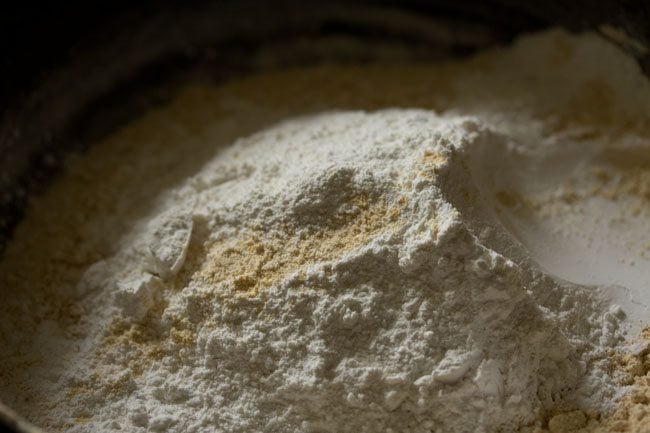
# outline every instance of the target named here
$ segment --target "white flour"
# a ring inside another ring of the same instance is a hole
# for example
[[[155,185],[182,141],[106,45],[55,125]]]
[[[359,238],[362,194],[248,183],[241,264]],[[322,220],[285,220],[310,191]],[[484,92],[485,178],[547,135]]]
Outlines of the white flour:
[[[236,86],[219,95],[219,115],[198,133],[180,119],[170,149],[132,157],[133,172],[159,176],[155,199],[137,212],[134,204],[149,186],[123,180],[86,187],[101,201],[85,204],[79,219],[99,208],[106,219],[83,221],[70,231],[59,226],[51,231],[79,238],[70,248],[84,259],[66,255],[58,265],[73,268],[65,279],[46,266],[42,291],[4,306],[5,317],[19,318],[27,304],[35,306],[24,324],[3,319],[0,335],[11,350],[1,353],[3,400],[18,408],[32,407],[32,421],[55,430],[82,431],[261,432],[508,432],[545,423],[555,413],[576,409],[606,411],[623,389],[608,372],[608,351],[623,342],[627,301],[610,287],[576,285],[556,278],[538,263],[536,250],[527,248],[526,220],[508,213],[522,201],[521,194],[545,187],[541,183],[519,188],[525,158],[548,157],[558,145],[572,150],[585,145],[583,119],[570,117],[581,104],[581,84],[610,73],[599,69],[602,55],[616,59],[619,74],[633,79],[606,81],[616,115],[646,118],[648,100],[624,87],[641,75],[634,63],[595,36],[573,38],[555,31],[520,42],[515,48],[474,60],[483,67],[478,77],[470,61],[437,98],[412,94],[419,84],[402,84],[404,91],[377,106],[448,104],[448,110],[386,109],[373,112],[334,110],[277,121],[292,114],[349,106],[338,102],[265,108],[267,100],[243,97]],[[193,170],[177,169],[174,161],[191,154],[182,144],[213,156],[202,166],[197,152]],[[20,241],[20,231],[8,259],[42,241]],[[101,178],[90,165],[69,175],[81,177]],[[595,131],[594,148],[616,135]],[[17,270],[2,282],[19,288],[21,275]],[[142,136],[128,131],[121,138],[139,144]],[[261,130],[228,146],[218,147],[247,132]],[[621,124],[613,114],[597,127]],[[633,102],[639,106],[632,114],[617,108]],[[241,126],[237,119],[257,117],[257,123]],[[575,70],[565,87],[557,77]],[[50,194],[65,196],[70,184]],[[75,249],[85,239],[93,250]],[[541,67],[550,64],[557,69],[548,73]]]

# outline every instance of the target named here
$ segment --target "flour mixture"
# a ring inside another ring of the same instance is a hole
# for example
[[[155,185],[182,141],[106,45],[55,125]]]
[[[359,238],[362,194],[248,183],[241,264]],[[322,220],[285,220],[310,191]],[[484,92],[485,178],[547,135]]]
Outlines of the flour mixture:
[[[456,63],[391,68],[327,66],[267,74],[221,85],[190,85],[169,105],[150,112],[68,163],[67,171],[46,194],[35,199],[0,264],[0,286],[5,300],[0,307],[0,399],[48,431],[92,432],[143,431],[246,433],[259,432],[344,433],[647,431],[648,340],[635,340],[647,320],[650,254],[650,85],[634,61],[599,36],[550,31],[519,39],[512,47],[491,51]]]

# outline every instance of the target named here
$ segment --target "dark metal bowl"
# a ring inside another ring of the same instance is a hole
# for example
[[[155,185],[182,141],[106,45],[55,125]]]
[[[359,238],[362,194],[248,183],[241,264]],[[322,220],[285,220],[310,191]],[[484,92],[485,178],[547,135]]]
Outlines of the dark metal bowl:
[[[328,62],[351,63],[407,63],[433,61],[467,55],[479,49],[509,41],[519,33],[556,25],[572,30],[599,29],[604,25],[623,30],[628,36],[647,46],[650,40],[650,3],[636,0],[603,2],[546,0],[536,2],[420,0],[382,1],[192,1],[134,2],[101,0],[93,2],[29,2],[7,7],[0,16],[0,32],[6,45],[0,57],[0,255],[22,215],[28,196],[42,192],[56,174],[64,155],[74,150],[80,150],[152,106],[168,100],[180,84],[188,80],[221,80],[257,71]],[[0,431],[37,431],[0,403]],[[619,39],[637,58],[646,72],[650,71],[650,57]],[[346,48],[329,43],[339,37],[355,42]]]

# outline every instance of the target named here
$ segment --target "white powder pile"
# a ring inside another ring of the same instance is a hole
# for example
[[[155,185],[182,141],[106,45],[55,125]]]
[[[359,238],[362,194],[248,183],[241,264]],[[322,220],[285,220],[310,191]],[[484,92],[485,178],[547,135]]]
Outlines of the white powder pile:
[[[529,242],[532,238],[548,251],[557,240],[537,236],[558,194],[537,207],[531,196],[555,188],[567,178],[559,163],[580,167],[582,159],[616,148],[613,144],[647,141],[650,87],[633,61],[595,35],[572,36],[556,31],[520,39],[515,46],[453,64],[408,68],[328,67],[257,77],[219,87],[191,86],[175,103],[133,123],[70,165],[69,171],[46,196],[36,200],[0,264],[0,284],[8,300],[0,309],[0,399],[51,431],[290,432],[509,432],[546,427],[554,432],[594,427],[627,390],[607,361],[612,349],[623,345],[632,305],[641,302],[642,283],[623,294],[610,286],[621,281],[575,279],[552,266]],[[554,233],[574,226],[558,224]],[[576,256],[560,248],[569,262]]]

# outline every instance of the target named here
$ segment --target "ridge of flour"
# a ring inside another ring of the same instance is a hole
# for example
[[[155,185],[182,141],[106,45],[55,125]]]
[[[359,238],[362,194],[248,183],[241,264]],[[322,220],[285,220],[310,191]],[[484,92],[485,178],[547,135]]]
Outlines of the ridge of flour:
[[[32,421],[55,431],[286,432],[510,432],[542,426],[557,413],[582,427],[591,413],[607,413],[627,389],[610,370],[608,355],[625,340],[626,312],[608,288],[562,281],[539,264],[504,218],[499,203],[518,204],[519,197],[506,190],[508,162],[522,154],[549,153],[558,143],[571,150],[590,140],[617,141],[617,125],[626,124],[626,136],[644,132],[648,86],[630,93],[621,82],[637,83],[639,73],[617,49],[592,36],[550,32],[520,40],[513,48],[480,55],[466,64],[434,66],[406,84],[399,74],[341,69],[334,89],[364,78],[387,84],[384,101],[367,94],[348,104],[349,93],[324,90],[316,97],[289,88],[303,85],[289,73],[225,85],[223,90],[189,90],[176,105],[148,115],[141,127],[127,128],[86,156],[34,208],[61,210],[61,214],[29,213],[0,267],[0,282],[11,291],[0,327],[0,339],[8,349],[0,355],[2,399],[15,408],[31,408]],[[611,55],[628,81],[611,80],[599,59]],[[608,108],[591,104],[607,90]],[[578,71],[567,84],[558,80],[566,70]],[[23,263],[24,252],[34,252],[32,263]],[[205,107],[187,116],[185,106]],[[638,103],[637,111],[615,109]],[[591,118],[598,124],[584,134]],[[504,186],[493,180],[501,173]]]

